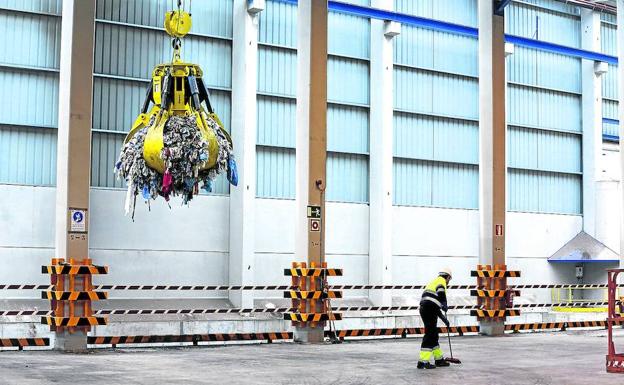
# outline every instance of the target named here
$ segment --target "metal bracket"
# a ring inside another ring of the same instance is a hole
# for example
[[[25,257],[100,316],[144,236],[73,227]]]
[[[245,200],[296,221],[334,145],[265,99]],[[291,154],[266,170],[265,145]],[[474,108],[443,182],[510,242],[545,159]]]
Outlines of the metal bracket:
[[[494,0],[494,14],[500,16],[504,16],[504,11],[505,7],[511,3],[511,0]]]

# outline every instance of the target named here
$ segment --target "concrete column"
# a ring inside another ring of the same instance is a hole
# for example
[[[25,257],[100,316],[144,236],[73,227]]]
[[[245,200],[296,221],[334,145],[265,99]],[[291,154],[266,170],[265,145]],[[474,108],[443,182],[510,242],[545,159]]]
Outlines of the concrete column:
[[[232,76],[232,135],[239,176],[239,186],[230,188],[230,227],[229,250],[229,283],[233,285],[252,285],[254,281],[256,169],[256,131],[257,119],[256,112],[257,60],[258,15],[248,13],[248,0],[235,0],[233,5],[234,9],[232,56],[233,61]],[[253,307],[253,292],[230,291],[229,300],[237,307]]]
[[[318,267],[325,259],[325,219],[326,155],[327,113],[327,27],[328,9],[327,0],[300,0],[298,4],[298,71],[296,116],[297,126],[296,151],[296,231],[295,260],[305,260],[309,263],[315,262]],[[303,342],[320,342],[324,340],[322,322],[315,328],[297,329],[296,339]],[[319,206],[321,214],[319,219],[309,219],[307,206]]]
[[[478,1],[479,19],[479,106],[480,110],[479,121],[479,183],[480,236],[479,251],[479,264],[505,264],[506,169],[506,121],[505,108],[506,86],[504,28],[504,17],[493,14],[493,1]],[[483,334],[500,335],[504,333],[504,322],[485,322],[481,321],[481,330]]]
[[[583,231],[595,238],[598,213],[596,209],[596,194],[598,178],[600,174],[599,166],[602,148],[602,85],[601,76],[597,73],[596,68],[601,63],[590,60],[582,59],[582,112],[583,134],[582,142],[583,180]],[[601,27],[600,14],[589,9],[581,8],[582,37],[582,48],[589,51],[600,52],[601,48],[600,37],[600,31]]]
[[[620,267],[624,268],[624,68],[624,0],[618,0],[617,5],[617,43],[618,50],[617,54],[619,59],[618,74],[619,115],[619,132],[620,142],[619,140],[621,174],[620,183],[620,195],[622,199],[622,204],[620,208],[621,212],[620,221]]]
[[[56,216],[55,239],[55,253],[57,258],[74,258],[77,262],[89,257],[88,220],[91,155],[92,85],[95,4],[95,0],[67,0],[63,2],[61,45],[57,155]],[[57,333],[55,349],[78,351],[86,350],[86,334],[79,332],[74,334]],[[78,305],[75,312],[78,316]]]
[[[392,167],[393,163],[393,54],[392,33],[385,34],[390,22],[371,18],[370,97],[370,181],[369,228],[369,284],[380,285],[390,285],[392,281],[392,197],[393,175]],[[375,306],[391,306],[392,292],[387,290],[371,290],[368,297]],[[378,9],[393,10],[393,0],[372,0],[371,6]]]

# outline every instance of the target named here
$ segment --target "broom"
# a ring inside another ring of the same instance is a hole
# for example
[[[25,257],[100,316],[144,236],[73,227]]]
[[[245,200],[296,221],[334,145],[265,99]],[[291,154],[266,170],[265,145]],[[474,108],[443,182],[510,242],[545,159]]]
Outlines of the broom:
[[[445,358],[446,361],[450,363],[457,364],[461,364],[461,360],[458,359],[453,357],[452,347],[450,335],[450,328],[451,327],[447,326],[447,335],[448,337],[449,349],[451,357],[449,358]],[[445,312],[445,317],[447,317],[446,313]]]

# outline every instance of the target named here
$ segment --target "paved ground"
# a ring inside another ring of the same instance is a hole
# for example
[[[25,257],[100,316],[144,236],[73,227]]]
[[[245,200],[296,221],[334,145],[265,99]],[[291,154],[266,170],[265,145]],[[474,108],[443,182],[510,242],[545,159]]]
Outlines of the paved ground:
[[[464,361],[463,365],[424,371],[415,368],[420,339],[352,341],[337,345],[314,346],[286,343],[188,348],[101,350],[81,355],[43,351],[0,352],[0,384],[112,384],[332,384],[526,384],[624,384],[624,375],[605,373],[606,331],[567,332],[509,335],[497,338],[474,336],[453,338],[454,354]],[[620,330],[618,336],[624,348],[624,331]]]

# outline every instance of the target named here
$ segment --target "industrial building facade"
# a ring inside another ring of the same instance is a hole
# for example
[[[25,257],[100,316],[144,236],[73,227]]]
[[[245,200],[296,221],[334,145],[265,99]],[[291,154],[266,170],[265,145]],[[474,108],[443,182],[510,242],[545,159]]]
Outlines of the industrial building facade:
[[[175,199],[169,208],[163,201],[137,207],[135,222],[123,214],[125,187],[112,171],[125,136],[139,110],[154,65],[170,60],[170,42],[162,27],[163,14],[171,4],[167,0],[96,1],[94,52],[93,79],[90,216],[90,256],[96,263],[110,266],[111,273],[98,282],[116,284],[279,284],[289,282],[281,273],[294,261],[307,259],[295,252],[295,211],[297,155],[297,4],[292,1],[266,0],[266,7],[255,16],[252,33],[236,31],[244,26],[237,10],[246,1],[230,0],[193,1],[193,28],[182,47],[183,58],[201,65],[217,113],[228,130],[242,123],[255,139],[252,151],[246,151],[238,162],[254,165],[253,178],[234,188],[222,176],[212,192],[196,198],[185,208]],[[384,34],[381,21],[330,11],[328,68],[326,262],[345,271],[340,284],[421,284],[443,266],[453,266],[458,284],[474,282],[468,272],[476,266],[479,253],[479,58],[477,37],[403,23],[397,33]],[[523,272],[517,283],[576,283],[573,265],[555,265],[547,260],[582,230],[617,253],[620,223],[617,68],[616,64],[509,43],[507,59],[507,265]],[[0,51],[0,112],[0,283],[46,283],[39,269],[55,255],[55,198],[59,78],[62,0],[0,0],[0,21],[8,47]],[[615,15],[550,0],[513,1],[506,11],[506,34],[612,56],[617,56]],[[358,4],[473,28],[478,26],[477,0],[359,0]],[[249,99],[236,98],[247,78],[255,79],[254,123],[241,117],[249,112]],[[251,304],[254,298],[281,297],[281,292],[262,294],[209,294],[239,305]],[[603,282],[605,268],[617,266],[617,262],[587,264],[583,283]],[[380,125],[374,114],[390,102],[393,112],[391,125]],[[389,63],[393,81],[387,85],[376,71],[378,63]],[[377,298],[364,291],[351,291],[348,295],[386,304],[391,298]],[[371,214],[389,194],[393,205],[383,216]],[[234,189],[253,191],[256,198],[246,202]],[[378,143],[392,141],[392,153],[383,152]],[[387,39],[387,50],[370,49],[382,39]],[[120,291],[118,297],[150,296]],[[378,239],[382,230],[391,233],[389,240]],[[29,292],[12,292],[10,296],[29,297]]]

